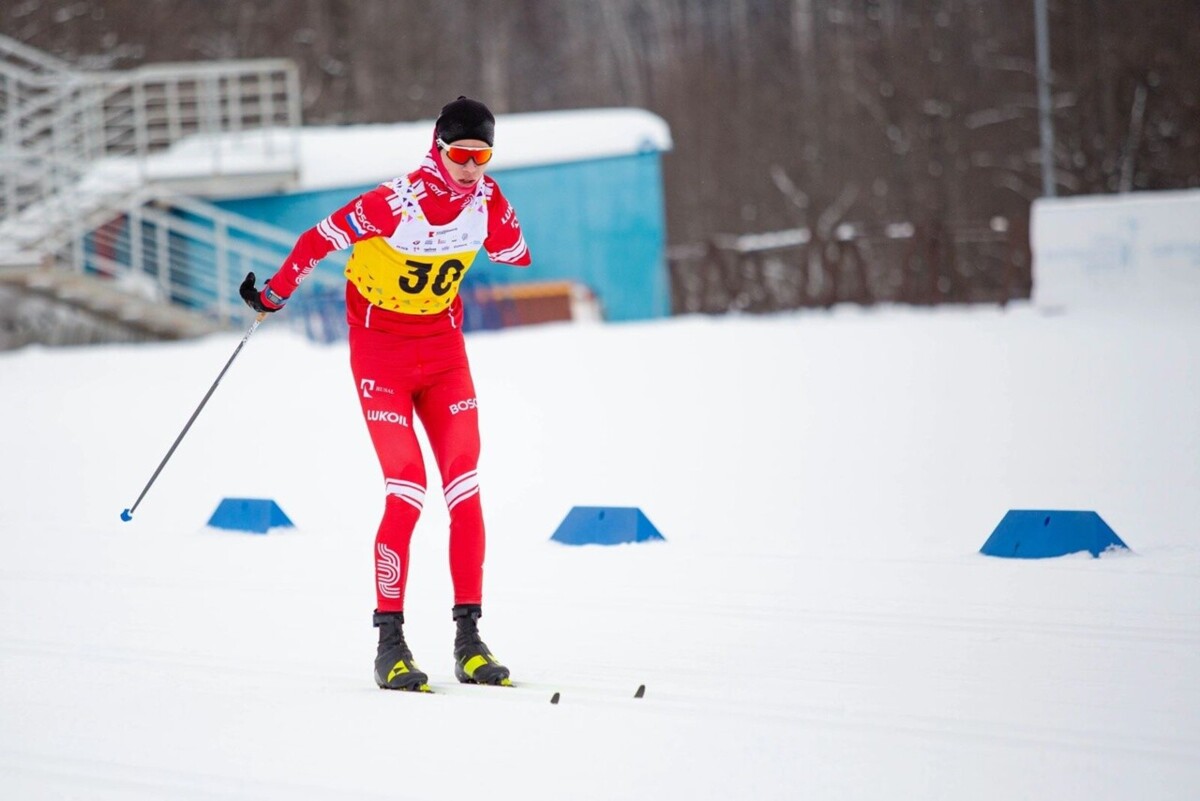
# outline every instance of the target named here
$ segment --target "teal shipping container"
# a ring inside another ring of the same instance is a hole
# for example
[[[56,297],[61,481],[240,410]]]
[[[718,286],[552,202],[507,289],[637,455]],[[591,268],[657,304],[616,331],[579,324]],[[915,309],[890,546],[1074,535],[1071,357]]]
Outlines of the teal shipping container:
[[[463,286],[570,281],[586,287],[594,296],[605,321],[631,321],[663,317],[670,313],[669,281],[665,257],[666,237],[661,158],[671,147],[669,129],[660,117],[639,109],[602,109],[497,115],[495,153],[489,171],[517,211],[534,262],[529,269],[491,263],[481,252]],[[300,172],[295,188],[284,193],[217,199],[215,204],[247,217],[268,222],[298,235],[365,190],[416,168],[433,141],[433,119],[413,123],[302,129],[299,136]],[[332,262],[318,268],[324,279],[336,280],[341,268]]]

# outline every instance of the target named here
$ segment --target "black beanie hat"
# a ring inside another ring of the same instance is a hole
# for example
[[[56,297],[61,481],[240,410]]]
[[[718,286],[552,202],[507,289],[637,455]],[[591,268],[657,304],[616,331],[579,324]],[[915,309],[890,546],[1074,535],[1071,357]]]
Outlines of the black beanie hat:
[[[460,95],[456,100],[444,106],[435,126],[436,136],[444,142],[449,143],[465,139],[475,139],[485,141],[489,146],[494,144],[494,130],[495,120],[493,115],[483,103]]]

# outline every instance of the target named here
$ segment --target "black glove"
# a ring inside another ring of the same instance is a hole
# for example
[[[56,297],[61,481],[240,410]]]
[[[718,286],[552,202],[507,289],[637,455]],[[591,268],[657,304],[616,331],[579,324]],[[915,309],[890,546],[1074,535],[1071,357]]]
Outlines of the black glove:
[[[249,272],[240,286],[239,292],[246,304],[256,312],[265,313],[273,313],[282,308],[287,300],[270,289],[269,285],[265,285],[261,292],[256,289],[256,278],[254,272]]]

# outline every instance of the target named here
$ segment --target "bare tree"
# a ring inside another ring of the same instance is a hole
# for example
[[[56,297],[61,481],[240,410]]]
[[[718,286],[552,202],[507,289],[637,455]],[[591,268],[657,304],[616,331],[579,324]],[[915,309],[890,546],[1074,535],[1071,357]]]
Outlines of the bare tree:
[[[486,98],[499,112],[626,105],[647,107],[671,124],[676,149],[665,160],[669,238],[674,243],[702,242],[715,235],[810,228],[820,237],[902,223],[927,232],[974,230],[998,217],[1019,231],[1040,188],[1031,8],[976,0],[611,0],[599,4],[560,0],[212,0],[26,0],[4,8],[0,31],[68,58],[105,66],[210,58],[287,56],[301,64],[306,119],[310,124],[428,119],[445,100],[462,93]],[[1108,0],[1056,0],[1051,5],[1056,174],[1061,194],[1200,187],[1200,86],[1194,56],[1200,49],[1200,5],[1193,0],[1165,0],[1133,7]],[[957,264],[935,279],[945,298],[967,298],[977,278]]]

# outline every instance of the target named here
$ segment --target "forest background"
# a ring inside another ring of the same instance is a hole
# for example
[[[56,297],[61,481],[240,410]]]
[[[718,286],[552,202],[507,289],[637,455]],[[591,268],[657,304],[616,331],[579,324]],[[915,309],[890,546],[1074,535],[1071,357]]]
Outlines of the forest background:
[[[442,103],[460,94],[480,97],[497,113],[619,106],[648,108],[668,121],[676,147],[664,160],[669,251],[676,311],[762,310],[839,302],[1005,301],[1030,294],[1028,227],[1031,203],[1042,193],[1033,0],[605,0],[596,3],[565,0],[16,0],[0,13],[0,32],[92,69],[125,69],[152,62],[287,56],[300,66],[305,124],[390,122],[433,118]],[[1054,181],[1059,195],[1200,187],[1200,4],[1192,0],[1049,0]]]

